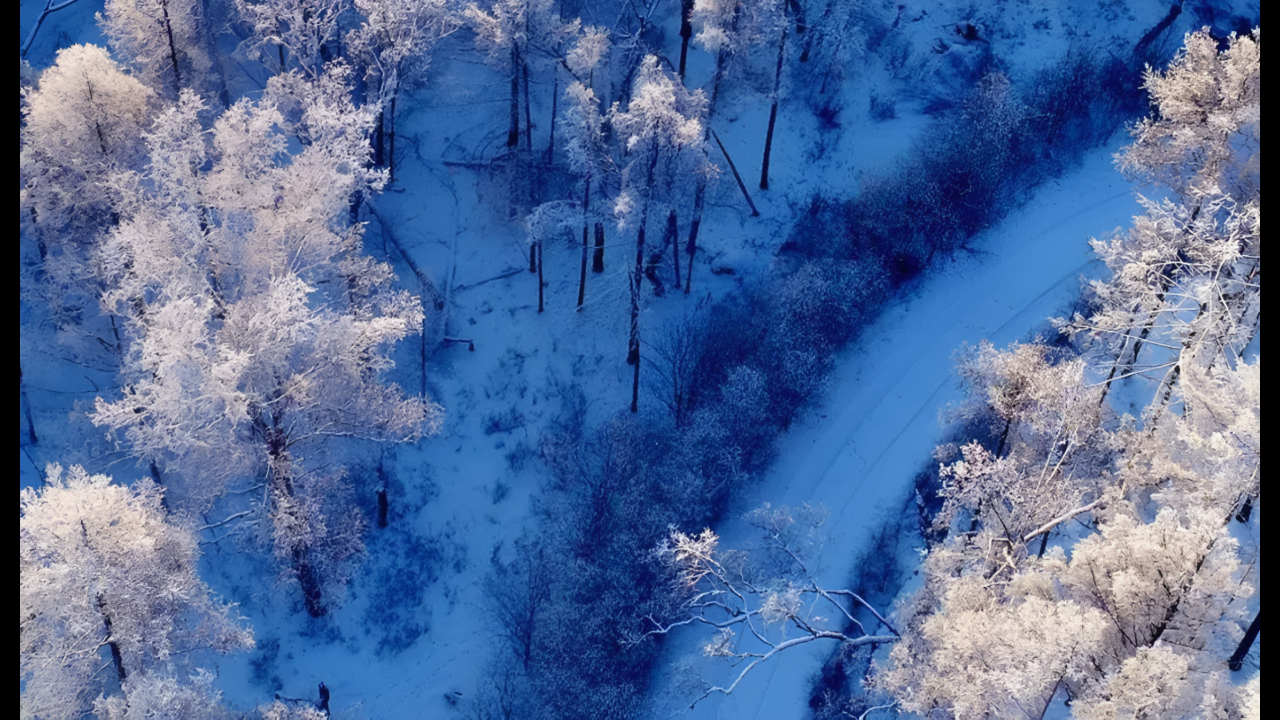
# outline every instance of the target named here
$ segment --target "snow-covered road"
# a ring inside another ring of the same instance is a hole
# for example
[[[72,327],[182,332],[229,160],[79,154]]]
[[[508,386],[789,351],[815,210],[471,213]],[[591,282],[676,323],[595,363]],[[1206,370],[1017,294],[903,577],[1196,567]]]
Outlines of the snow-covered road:
[[[989,339],[1000,347],[1028,335],[1077,296],[1079,276],[1099,270],[1086,240],[1127,225],[1140,210],[1129,184],[1111,167],[1111,149],[1090,154],[1075,171],[1042,187],[1028,203],[972,244],[974,250],[947,261],[916,287],[911,297],[890,307],[839,357],[825,398],[781,437],[778,459],[762,481],[739,496],[739,509],[746,510],[766,502],[790,506],[822,503],[830,512],[827,530],[833,535],[825,549],[818,579],[829,587],[846,585],[859,549],[873,531],[901,507],[915,475],[923,468],[941,435],[937,411],[961,397],[952,374],[952,356],[962,343]],[[816,643],[789,651],[752,671],[731,697],[715,695],[699,703],[690,717],[730,720],[806,718],[811,680],[832,648],[829,643]],[[722,685],[740,670],[710,661],[683,663],[706,638],[705,630],[692,629],[675,638],[656,688],[682,684],[678,677],[695,669],[707,680]],[[741,546],[752,538],[747,524],[735,518],[720,529],[723,547]],[[657,698],[657,714],[663,717],[681,709],[674,698]]]

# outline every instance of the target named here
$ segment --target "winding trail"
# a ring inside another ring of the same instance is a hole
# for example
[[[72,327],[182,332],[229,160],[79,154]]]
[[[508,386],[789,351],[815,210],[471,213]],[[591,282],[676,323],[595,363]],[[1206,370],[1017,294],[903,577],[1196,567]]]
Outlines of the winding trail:
[[[852,570],[852,562],[873,531],[901,508],[916,474],[930,461],[932,449],[942,437],[937,411],[962,397],[952,374],[952,356],[963,343],[989,339],[998,346],[1025,339],[1051,315],[1067,313],[1078,292],[1078,277],[1098,274],[1100,267],[1086,241],[1125,226],[1141,211],[1127,182],[1112,168],[1110,148],[1089,154],[1075,171],[1042,187],[1028,203],[972,243],[974,249],[933,270],[908,298],[889,307],[836,362],[825,399],[805,415],[780,440],[778,458],[762,482],[740,495],[734,517],[720,529],[723,547],[740,547],[752,543],[750,528],[740,520],[741,512],[768,502],[776,505],[823,504],[830,512],[827,529],[831,533],[817,578],[828,587],[845,587]],[[730,720],[807,718],[811,680],[833,647],[828,643],[816,643],[787,653],[753,671],[732,695],[704,699],[687,717]],[[734,670],[725,664],[699,660],[689,666],[685,660],[707,639],[703,630],[692,629],[672,638],[666,664],[656,678],[656,717],[682,712],[677,693],[664,693],[663,689],[688,684],[693,671],[712,683],[723,684]]]

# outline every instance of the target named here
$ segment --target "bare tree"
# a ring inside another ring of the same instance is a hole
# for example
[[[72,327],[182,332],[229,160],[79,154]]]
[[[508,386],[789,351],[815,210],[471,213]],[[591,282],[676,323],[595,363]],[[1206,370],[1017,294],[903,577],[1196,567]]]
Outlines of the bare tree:
[[[851,647],[897,642],[898,634],[885,617],[858,594],[849,590],[825,588],[818,584],[810,564],[826,513],[807,505],[794,509],[765,505],[749,514],[748,519],[761,531],[764,547],[754,555],[719,548],[719,538],[710,528],[691,536],[673,528],[655,554],[669,566],[681,605],[676,619],[647,618],[652,628],[624,640],[632,644],[683,626],[700,624],[712,627],[717,632],[703,647],[704,655],[746,664],[726,686],[707,683],[703,693],[693,701],[693,705],[714,693],[731,694],[752,669],[791,648],[821,640],[833,640]],[[866,618],[876,632],[882,626],[889,634],[871,634],[863,623]],[[827,608],[833,619],[818,616],[818,608]]]

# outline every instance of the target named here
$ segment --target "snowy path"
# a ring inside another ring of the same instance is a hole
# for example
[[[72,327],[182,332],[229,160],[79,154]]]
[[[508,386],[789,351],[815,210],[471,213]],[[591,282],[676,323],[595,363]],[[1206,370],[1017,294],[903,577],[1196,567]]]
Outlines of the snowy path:
[[[860,546],[872,531],[900,507],[913,480],[941,437],[937,410],[961,397],[952,375],[952,355],[962,343],[989,339],[999,346],[1022,339],[1074,298],[1080,275],[1097,271],[1087,240],[1128,224],[1140,210],[1127,183],[1112,169],[1110,150],[1091,154],[1079,169],[1041,189],[1031,201],[973,244],[978,252],[962,254],[921,283],[912,297],[889,308],[837,362],[825,401],[796,423],[781,440],[779,456],[764,481],[739,498],[741,511],[769,502],[775,505],[823,504],[830,512],[827,529],[833,536],[824,551],[819,580],[830,586],[845,586]],[[807,717],[810,680],[832,648],[829,644],[817,643],[789,652],[753,671],[731,697],[712,696],[698,705],[690,717],[742,720]],[[750,543],[749,527],[736,518],[720,529],[724,548]],[[674,639],[672,652],[688,656],[706,637],[694,630]],[[717,684],[732,680],[729,667],[697,662],[704,678]],[[656,686],[681,681],[674,676],[690,671],[674,653]],[[680,709],[659,709],[660,716]]]

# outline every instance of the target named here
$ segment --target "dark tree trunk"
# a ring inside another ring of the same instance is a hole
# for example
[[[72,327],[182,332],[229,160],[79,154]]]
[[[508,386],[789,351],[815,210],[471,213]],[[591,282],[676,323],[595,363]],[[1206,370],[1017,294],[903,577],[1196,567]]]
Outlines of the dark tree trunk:
[[[174,74],[175,94],[180,94],[181,88],[181,78],[174,36],[172,26],[168,12],[168,0],[160,0],[160,4],[162,12],[162,25],[167,37],[170,53],[170,57]]]
[[[534,151],[532,143],[531,124],[530,92],[529,69],[527,59],[524,59],[521,67],[523,82],[523,92],[526,147],[532,157]]]
[[[520,133],[519,124],[519,73],[521,65],[519,52],[517,46],[513,43],[511,49],[511,60],[512,64],[510,84],[510,113],[507,146],[512,149],[518,146]]]
[[[768,177],[773,139],[778,110],[780,85],[781,81],[787,32],[785,26],[781,33],[775,75],[775,79],[771,109],[767,129],[759,187],[763,190],[769,189]]]
[[[1255,616],[1249,627],[1237,648],[1228,661],[1228,667],[1233,671],[1238,671],[1242,669],[1244,656],[1246,656],[1260,631],[1260,610]]]
[[[544,289],[545,287],[543,269],[543,241],[540,237],[536,243],[538,259],[537,265],[538,267],[537,273],[538,277],[538,313],[541,314],[544,310]]]
[[[322,598],[321,583],[318,572],[314,564],[310,561],[308,547],[299,545],[293,548],[292,557],[293,565],[297,574],[303,595],[304,606],[309,616],[313,618],[318,618],[324,616],[326,611],[321,602]]]
[[[537,250],[537,245],[536,241],[531,241],[529,248],[529,273],[538,273]]]
[[[295,491],[292,475],[292,462],[287,447],[287,439],[283,431],[273,427],[269,428],[261,419],[254,423],[266,440],[271,478],[270,490],[275,499],[293,498]],[[326,612],[322,602],[322,583],[319,571],[309,556],[309,548],[305,543],[291,539],[290,558],[303,595],[304,606],[309,616],[319,618]]]
[[[113,635],[113,622],[104,593],[100,591],[95,596],[97,609],[100,615],[105,631],[105,639],[110,651],[113,663],[117,672],[118,680],[123,683],[126,678],[126,671],[123,665],[122,656],[119,645]],[[85,522],[82,518],[79,522],[82,533],[82,539],[88,552],[93,553]]]
[[[377,528],[386,528],[388,525],[388,515],[389,505],[387,491],[386,487],[381,487],[376,490],[377,506]]]
[[[553,162],[554,156],[556,123],[558,108],[558,74],[556,66],[553,66],[553,81],[552,104],[550,122],[550,134],[546,157],[546,163],[549,167]]]
[[[27,423],[28,444],[33,445],[38,443],[37,435],[34,426],[33,418],[29,400],[26,392],[23,371],[20,363],[20,402],[25,419]]]
[[[691,279],[697,245],[697,241],[703,209],[705,192],[705,183],[700,182],[695,192],[694,209],[688,238],[685,249],[687,256],[687,272],[684,291],[687,296],[691,290]]]
[[[392,96],[390,110],[388,116],[388,122],[389,126],[388,135],[388,150],[386,158],[387,167],[389,172],[389,183],[394,183],[395,177],[395,142],[396,138],[395,123],[395,119],[398,95],[398,93]]]
[[[149,461],[149,471],[153,480],[157,485],[164,486],[162,475],[157,465],[154,460]],[[165,510],[169,510],[169,506],[167,494],[161,494],[160,499],[161,505]]]
[[[603,222],[596,222],[594,228],[594,250],[592,267],[593,273],[600,273],[604,272],[604,255],[605,239],[604,226]]]
[[[636,351],[636,361],[633,368],[633,389],[630,410],[633,414],[638,412],[638,390],[640,375],[639,344],[637,338]]]
[[[1006,424],[1002,432],[995,455],[998,458],[1002,456],[1004,447],[1005,447],[1012,422],[1012,416],[1006,420]]]
[[[694,4],[694,0],[681,0],[681,23],[679,33],[681,40],[681,47],[678,68],[678,74],[682,81],[685,77],[687,56],[689,44],[692,34],[691,15]]]
[[[678,225],[676,212],[673,209],[669,214],[666,235],[664,240],[663,251],[665,252],[667,242],[671,244],[673,260],[674,278],[674,286],[677,290],[681,288],[680,250],[678,239]]]
[[[384,108],[379,111],[377,123],[374,132],[374,161],[375,167],[381,167],[385,166],[385,135],[384,131],[386,110]]]
[[[584,303],[589,249],[590,232],[589,215],[590,187],[592,176],[588,172],[584,185],[583,208],[582,247],[579,288],[578,293],[577,308],[581,309]]]
[[[1236,513],[1235,518],[1239,523],[1247,523],[1249,522],[1253,506],[1253,501],[1252,496],[1247,496],[1244,501],[1239,511]]]
[[[106,632],[107,643],[119,680],[122,684],[126,679],[127,674],[123,664],[121,651],[118,642],[114,639],[112,618],[107,608],[107,603],[103,593],[98,593],[96,597],[97,606]]]
[[[752,217],[758,217],[760,214],[753,202],[745,185],[735,165],[714,129],[711,133],[728,164],[740,190],[750,208]]]
[[[646,230],[645,224],[642,220],[637,233],[636,256],[635,264],[631,274],[631,292],[630,325],[627,364],[636,364],[639,360],[639,333],[638,324],[640,292],[643,280],[643,252]]]
[[[638,412],[638,388],[640,372],[639,304],[643,279],[644,250],[650,197],[652,191],[653,179],[659,156],[657,149],[653,148],[649,159],[644,186],[644,197],[639,214],[639,223],[636,246],[635,265],[632,273],[630,338],[627,362],[634,365],[634,373],[632,399],[630,409],[632,413]]]
[[[795,25],[796,35],[803,35],[807,29],[804,10],[803,6],[800,0],[787,0],[787,4],[788,8],[795,20]]]
[[[1042,534],[1042,538],[1040,546],[1037,555],[1038,558],[1042,558],[1047,548],[1047,541],[1051,531],[1047,531]]]
[[[627,362],[634,368],[632,398],[629,410],[633,413],[638,412],[638,387],[640,371],[640,344],[638,319],[639,315],[639,301],[643,279],[643,251],[645,239],[645,223],[642,218],[637,235],[637,245],[635,266],[632,272],[631,294],[630,330]]]
[[[389,509],[388,488],[385,466],[385,452],[380,454],[377,472],[378,486],[376,492],[377,511],[376,522],[378,528],[386,528],[388,525],[388,513]]]

